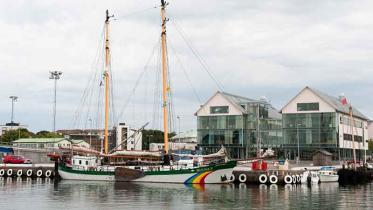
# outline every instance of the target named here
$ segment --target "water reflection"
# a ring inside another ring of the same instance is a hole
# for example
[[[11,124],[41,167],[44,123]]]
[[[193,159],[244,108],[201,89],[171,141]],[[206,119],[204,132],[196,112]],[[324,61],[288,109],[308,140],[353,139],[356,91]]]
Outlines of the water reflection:
[[[64,181],[57,182],[51,179],[38,179],[4,178],[0,177],[0,193],[5,202],[0,202],[0,209],[9,209],[9,203],[13,204],[11,209],[109,209],[121,209],[125,208],[134,209],[250,209],[333,209],[338,208],[357,209],[373,207],[373,184],[358,186],[341,187],[336,183],[325,183],[314,185],[254,185],[238,184],[216,185],[193,185],[146,183],[126,183],[74,181]]]

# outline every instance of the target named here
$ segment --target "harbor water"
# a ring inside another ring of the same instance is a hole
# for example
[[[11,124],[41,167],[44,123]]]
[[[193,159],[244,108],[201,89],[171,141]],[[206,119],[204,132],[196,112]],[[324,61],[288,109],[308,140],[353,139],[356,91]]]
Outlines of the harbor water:
[[[55,181],[51,179],[42,179],[0,178],[0,195],[1,199],[0,210],[15,209],[41,210],[80,209],[373,209],[373,183],[355,186],[341,186],[337,183],[324,183],[310,186],[304,185],[249,185],[243,184],[207,185],[158,184],[113,183],[103,182],[71,181]]]

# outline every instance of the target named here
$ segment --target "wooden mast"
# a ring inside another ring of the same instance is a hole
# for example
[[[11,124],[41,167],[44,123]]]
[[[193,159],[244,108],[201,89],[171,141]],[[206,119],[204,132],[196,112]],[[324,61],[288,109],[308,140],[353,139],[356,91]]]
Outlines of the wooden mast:
[[[169,157],[168,132],[168,108],[167,110],[168,102],[167,97],[169,86],[168,88],[167,79],[167,61],[166,40],[166,23],[165,10],[167,3],[163,0],[161,0],[161,11],[160,9],[162,24],[161,40],[162,48],[162,70],[163,98],[163,105],[162,103],[163,110],[163,114],[164,118],[163,122],[164,130],[164,145],[165,159],[165,163],[166,165],[169,161]]]
[[[105,30],[105,69],[104,73],[105,83],[105,119],[104,138],[104,153],[107,154],[108,152],[108,137],[109,117],[109,105],[110,107],[109,98],[109,83],[110,79],[109,77],[110,63],[110,59],[109,40],[109,19],[114,16],[109,16],[109,12],[110,11],[106,10]]]

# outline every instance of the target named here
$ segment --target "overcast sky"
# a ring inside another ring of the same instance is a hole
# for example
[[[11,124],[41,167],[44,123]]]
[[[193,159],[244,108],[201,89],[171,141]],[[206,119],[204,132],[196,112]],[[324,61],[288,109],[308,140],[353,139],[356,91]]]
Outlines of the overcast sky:
[[[333,1],[321,0],[257,1],[237,0],[233,1],[213,0],[190,1],[180,0],[171,0],[167,9],[170,20],[167,24],[169,57],[175,113],[181,117],[181,130],[195,129],[196,121],[194,114],[200,105],[218,90],[217,83],[227,92],[252,98],[267,97],[276,108],[280,109],[306,85],[335,96],[344,93],[348,100],[366,116],[373,117],[373,81],[373,1]],[[152,8],[159,5],[159,1],[152,0],[134,1],[86,1],[18,0],[8,1],[2,0],[0,10],[1,37],[0,42],[0,120],[2,125],[10,121],[11,103],[9,96],[16,95],[19,99],[15,106],[15,121],[27,125],[31,131],[52,130],[53,81],[48,79],[50,70],[63,70],[63,77],[58,81],[57,106],[57,129],[74,128],[74,116],[92,72],[102,71],[95,58],[101,38],[106,8],[117,17],[111,24],[111,34],[112,66],[116,112],[124,111],[119,120],[137,126],[151,120],[151,127],[158,127],[161,104],[154,105],[154,99],[158,51],[152,54],[152,50],[158,43],[160,35],[159,8]],[[217,82],[212,79],[191,50],[184,38],[196,51]],[[141,72],[145,72],[139,81],[135,94],[128,100]],[[178,31],[183,31],[182,37]]]

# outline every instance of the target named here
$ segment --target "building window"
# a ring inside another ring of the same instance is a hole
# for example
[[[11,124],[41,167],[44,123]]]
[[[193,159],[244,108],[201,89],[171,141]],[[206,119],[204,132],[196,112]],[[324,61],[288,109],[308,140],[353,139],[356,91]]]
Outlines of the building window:
[[[210,109],[210,114],[216,114],[229,113],[229,106],[211,106]]]
[[[319,103],[297,103],[297,111],[319,111]]]

